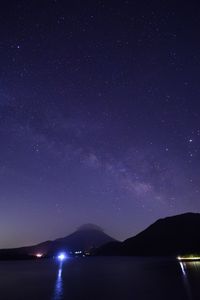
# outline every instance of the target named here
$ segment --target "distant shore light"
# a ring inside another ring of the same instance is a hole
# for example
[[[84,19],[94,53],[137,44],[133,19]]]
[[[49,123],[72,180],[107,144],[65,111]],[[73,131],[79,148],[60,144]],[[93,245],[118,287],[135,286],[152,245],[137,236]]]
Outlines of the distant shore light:
[[[200,260],[200,256],[194,255],[191,255],[187,256],[179,256],[176,258],[180,261],[189,261]]]
[[[37,253],[36,256],[38,258],[40,258],[44,255],[41,253]]]

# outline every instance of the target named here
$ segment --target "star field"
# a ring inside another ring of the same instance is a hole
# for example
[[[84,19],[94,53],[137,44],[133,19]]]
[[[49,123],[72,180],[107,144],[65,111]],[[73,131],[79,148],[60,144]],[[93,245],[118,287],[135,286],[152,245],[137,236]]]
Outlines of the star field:
[[[0,62],[0,209],[0,248],[26,245],[66,235],[84,223],[94,223],[101,226],[106,232],[121,240],[137,233],[158,218],[189,211],[199,212],[200,208],[200,111],[199,96],[200,59],[199,38],[200,12],[198,3],[194,1],[187,3],[176,1],[103,1],[50,1],[12,1],[0,8],[1,21]]]

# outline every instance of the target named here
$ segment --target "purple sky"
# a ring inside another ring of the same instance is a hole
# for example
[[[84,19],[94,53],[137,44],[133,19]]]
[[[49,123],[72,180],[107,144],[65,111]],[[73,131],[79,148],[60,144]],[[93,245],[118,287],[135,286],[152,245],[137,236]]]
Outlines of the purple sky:
[[[200,84],[200,49],[199,44],[200,12],[197,2],[186,3],[175,1],[116,1],[112,0],[82,1],[22,1],[3,3],[0,10],[0,189],[0,247],[11,247],[31,244],[67,235],[83,223],[94,223],[101,226],[107,233],[118,239],[124,239],[139,232],[158,218],[189,211],[199,212],[200,208]]]

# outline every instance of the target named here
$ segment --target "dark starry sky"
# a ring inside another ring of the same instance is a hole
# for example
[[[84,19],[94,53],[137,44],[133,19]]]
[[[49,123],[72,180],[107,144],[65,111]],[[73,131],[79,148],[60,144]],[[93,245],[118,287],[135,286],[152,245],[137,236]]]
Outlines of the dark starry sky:
[[[0,14],[0,195],[0,247],[9,247],[30,244],[66,235],[82,224],[90,222],[102,226],[105,231],[117,238],[123,239],[137,233],[158,218],[188,211],[200,211],[200,47],[200,8],[197,1],[125,1],[120,0],[28,1],[1,1]]]

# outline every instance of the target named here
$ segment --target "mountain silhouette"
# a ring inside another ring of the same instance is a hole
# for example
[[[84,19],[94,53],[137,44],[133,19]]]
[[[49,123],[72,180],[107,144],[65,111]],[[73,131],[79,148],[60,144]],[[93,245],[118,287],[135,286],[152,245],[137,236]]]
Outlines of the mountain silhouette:
[[[200,227],[200,213],[187,213],[179,215],[157,220],[156,222],[140,233],[135,236],[128,239],[123,242],[111,242],[106,245],[101,247],[97,252],[98,255],[141,255],[150,256],[154,255],[159,256],[179,255],[193,253],[200,253],[200,236],[198,230]]]
[[[79,251],[89,251],[92,249],[97,249],[93,252],[97,255],[123,255],[146,256],[174,256],[188,254],[200,254],[200,237],[197,230],[200,228],[200,213],[186,213],[180,215],[163,218],[158,220],[143,231],[135,236],[127,239],[123,242],[118,242],[108,235],[98,226],[91,224],[86,224],[81,226],[74,232],[68,236],[51,241],[47,241],[33,246],[11,249],[4,249],[0,250],[0,259],[33,258],[37,253],[41,253],[45,256],[54,256],[60,251],[72,252]]]
[[[13,258],[17,257],[22,258],[34,257],[37,253],[41,253],[45,256],[52,256],[56,255],[60,251],[72,252],[79,251],[90,251],[90,250],[101,246],[109,242],[114,241],[114,239],[105,233],[99,226],[92,224],[85,224],[80,226],[77,230],[68,236],[51,241],[47,241],[33,246],[25,247],[10,249],[4,249],[0,250],[0,258]]]

